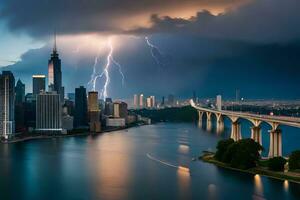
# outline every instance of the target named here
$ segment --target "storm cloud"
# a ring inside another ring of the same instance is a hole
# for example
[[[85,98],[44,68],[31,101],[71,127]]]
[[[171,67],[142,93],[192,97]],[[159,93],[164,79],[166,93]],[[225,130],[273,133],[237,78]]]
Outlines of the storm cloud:
[[[67,34],[97,32],[119,33],[126,31],[129,27],[136,26],[143,24],[147,21],[150,15],[154,13],[163,15],[170,14],[190,13],[202,9],[221,10],[234,7],[250,0],[168,0],[164,1],[158,0],[74,0],[28,0],[24,1],[14,0],[0,0],[1,4],[0,9],[0,15],[2,19],[6,20],[9,27],[12,31],[23,31],[35,36],[40,36],[52,34],[54,28],[58,29],[61,34]]]

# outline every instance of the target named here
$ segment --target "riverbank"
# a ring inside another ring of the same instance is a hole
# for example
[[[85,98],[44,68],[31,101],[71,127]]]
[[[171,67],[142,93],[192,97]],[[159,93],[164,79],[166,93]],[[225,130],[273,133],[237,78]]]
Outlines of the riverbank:
[[[245,170],[231,167],[231,166],[225,163],[219,161],[214,158],[214,153],[205,151],[199,158],[199,160],[216,165],[216,166],[231,170],[255,175],[260,174],[258,175],[264,176],[275,179],[285,181],[285,180],[299,184],[300,184],[300,173],[290,172],[278,172],[267,169],[267,167],[263,167],[259,166],[254,168],[252,168]]]
[[[58,134],[52,135],[42,135],[38,134],[34,135],[30,135],[23,137],[19,137],[13,138],[9,140],[1,140],[1,143],[6,144],[21,142],[32,140],[47,139],[57,138],[70,137],[86,136],[90,135],[95,136],[110,132],[128,129],[134,127],[146,125],[142,123],[137,123],[135,124],[128,125],[124,127],[108,128],[105,129],[98,133],[87,132],[79,133]]]

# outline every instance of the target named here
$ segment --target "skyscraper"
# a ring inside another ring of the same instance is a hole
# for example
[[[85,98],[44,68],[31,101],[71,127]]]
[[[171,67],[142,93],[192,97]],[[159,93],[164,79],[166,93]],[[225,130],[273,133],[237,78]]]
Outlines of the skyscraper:
[[[169,96],[168,94],[168,105],[170,106],[174,106],[175,104],[175,99],[174,95],[170,94]]]
[[[15,104],[17,105],[21,105],[24,101],[25,103],[25,83],[24,85],[20,79],[17,82],[15,89]]]
[[[144,98],[143,94],[140,94],[139,101],[139,107],[142,108],[144,107]]]
[[[6,140],[7,139],[14,133],[15,129],[14,111],[15,105],[15,80],[13,74],[9,71],[3,71],[1,76],[1,73],[0,76],[0,133],[2,138],[3,136]]]
[[[88,93],[88,109],[89,123],[90,131],[95,132],[100,132],[101,130],[100,115],[100,111],[98,101],[98,92],[94,91],[92,91]]]
[[[54,91],[52,92],[42,92],[37,95],[36,100],[36,130],[40,132],[51,133],[61,133],[62,129],[62,115],[60,99],[60,95]]]
[[[81,87],[75,89],[75,105],[74,122],[74,127],[78,128],[81,127],[86,127],[87,125],[87,103],[86,88],[82,87],[84,86],[79,86]]]
[[[46,91],[45,86],[45,80],[46,76],[44,75],[34,75],[32,76],[32,80],[33,86],[32,84],[33,90],[33,95],[37,95],[38,94],[42,91]]]
[[[24,130],[25,128],[24,118],[25,104],[25,84],[22,83],[20,79],[17,82],[15,89],[15,130],[16,132],[20,132]]]
[[[134,94],[133,105],[133,106],[135,109],[138,108],[139,101],[138,100],[138,95],[136,94]]]
[[[62,86],[62,76],[61,65],[61,61],[57,52],[56,41],[56,34],[55,34],[54,38],[54,42],[53,53],[52,51],[51,57],[48,62],[48,81],[49,91],[55,91],[60,95],[60,99],[62,103],[64,99],[64,89]]]
[[[127,104],[125,102],[117,101],[119,102],[114,102],[114,118],[124,118],[126,120],[128,115]]]
[[[222,110],[222,96],[221,95],[217,95],[216,100],[216,104],[217,110]]]

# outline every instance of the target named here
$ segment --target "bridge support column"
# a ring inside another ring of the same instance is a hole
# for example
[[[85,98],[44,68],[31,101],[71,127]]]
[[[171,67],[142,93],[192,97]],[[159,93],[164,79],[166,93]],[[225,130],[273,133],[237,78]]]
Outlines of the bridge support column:
[[[202,111],[198,111],[198,127],[202,128],[202,123],[203,125],[202,121],[203,123],[203,116],[204,112]]]
[[[212,129],[212,116],[211,118],[212,113],[210,112],[206,112],[207,120],[206,128],[208,132],[209,130],[209,133]]]
[[[258,126],[253,126],[251,129],[251,139],[253,139],[253,140],[261,145],[262,145],[262,141],[261,128]]]
[[[275,129],[277,130],[271,130],[270,133],[270,141],[269,154],[269,158],[275,157],[282,156],[282,131],[279,129]]]
[[[239,122],[237,121],[233,122],[232,122],[231,137],[234,141],[238,141],[238,140],[242,139],[241,132],[241,126]]]
[[[221,114],[217,114],[216,117],[217,115],[217,133],[222,133],[224,130],[224,122],[223,118]]]

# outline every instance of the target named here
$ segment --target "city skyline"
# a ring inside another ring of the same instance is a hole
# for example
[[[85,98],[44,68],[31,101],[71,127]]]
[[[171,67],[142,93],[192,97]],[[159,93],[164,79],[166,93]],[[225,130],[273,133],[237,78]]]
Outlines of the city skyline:
[[[110,19],[98,25],[91,22],[89,15],[79,12],[77,17],[81,17],[83,21],[89,22],[85,27],[81,24],[71,27],[62,25],[66,23],[73,24],[67,19],[62,19],[58,24],[55,17],[44,19],[47,14],[40,16],[38,10],[43,8],[42,3],[31,7],[33,13],[26,18],[43,18],[43,23],[38,23],[31,27],[22,21],[23,13],[7,12],[14,7],[13,1],[5,2],[0,9],[5,14],[0,22],[2,30],[6,33],[3,38],[11,37],[5,43],[12,42],[16,39],[20,40],[21,47],[16,47],[12,54],[17,58],[12,59],[15,63],[1,62],[2,69],[11,71],[26,84],[26,92],[31,91],[30,78],[33,74],[48,74],[46,61],[53,46],[53,31],[57,29],[57,41],[62,62],[62,74],[69,74],[63,78],[66,93],[73,92],[74,88],[84,85],[89,91],[88,84],[92,75],[96,57],[98,56],[97,71],[103,70],[109,50],[107,43],[108,39],[112,37],[113,49],[113,58],[121,65],[124,76],[124,84],[122,84],[122,76],[119,72],[120,67],[115,64],[110,67],[110,82],[108,86],[108,97],[131,98],[132,94],[139,93],[152,94],[156,96],[163,96],[171,93],[177,96],[190,97],[193,90],[201,97],[212,97],[219,93],[225,98],[233,98],[236,90],[240,89],[242,97],[251,98],[299,99],[300,95],[298,91],[299,80],[298,75],[300,62],[298,58],[300,51],[298,31],[299,23],[297,19],[299,2],[290,0],[284,2],[276,1],[271,4],[269,0],[259,1],[250,0],[238,1],[225,1],[219,0],[212,3],[199,0],[192,4],[188,1],[184,3],[175,0],[173,7],[168,8],[166,3],[160,5],[155,1],[150,3],[149,7],[135,3],[137,11],[143,10],[140,20],[132,21],[130,17],[124,17],[125,21],[133,23],[133,25],[119,29],[115,28],[115,24],[108,26]],[[253,13],[269,13],[259,23],[264,29],[254,29],[258,22],[253,20]],[[97,80],[97,91],[100,93],[105,81],[104,77]],[[72,16],[78,9],[75,5],[68,10]],[[86,7],[97,16],[97,12],[87,3]],[[244,20],[251,21],[246,27],[240,22]],[[3,53],[0,57],[1,61],[9,59],[4,56],[8,53]],[[58,16],[64,10],[60,8],[54,11]],[[137,12],[128,11],[132,17],[137,16]],[[25,6],[31,6],[35,2],[31,0]],[[183,7],[182,12],[176,12],[177,7]],[[31,45],[26,45],[29,39],[33,41]],[[48,28],[44,30],[44,23],[49,24]],[[114,11],[112,21],[117,18]],[[102,4],[95,3],[94,7],[98,7]],[[23,35],[14,35],[21,31]],[[21,53],[16,49],[25,49]],[[69,6],[66,1],[62,5]],[[13,22],[19,24],[12,27]],[[41,44],[36,48],[36,42]],[[122,4],[120,8],[127,6]]]

